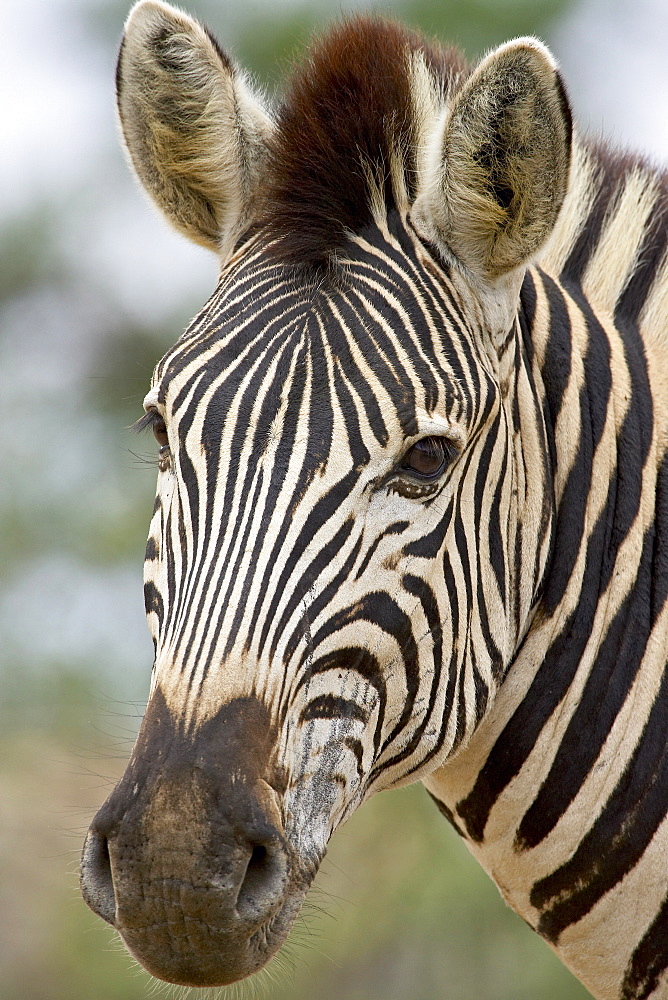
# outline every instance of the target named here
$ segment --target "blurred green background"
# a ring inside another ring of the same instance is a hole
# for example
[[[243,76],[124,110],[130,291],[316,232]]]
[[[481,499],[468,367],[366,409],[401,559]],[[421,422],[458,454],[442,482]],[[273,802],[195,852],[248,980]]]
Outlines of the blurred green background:
[[[138,417],[152,367],[214,287],[217,262],[170,232],[145,203],[124,164],[115,128],[112,85],[116,50],[128,4],[114,0],[27,0],[4,11],[5,43],[0,68],[4,157],[0,164],[0,1000],[130,1000],[175,994],[138,970],[110,932],[82,903],[77,888],[78,855],[87,824],[121,772],[136,732],[149,682],[151,647],[143,618],[141,564],[156,475],[151,445],[132,438],[125,428]],[[337,835],[307,907],[284,954],[241,995],[324,1000],[583,1000],[588,994],[510,910],[438,813],[421,786],[377,796]],[[471,57],[515,34],[538,33],[552,45],[564,65],[581,118],[641,141],[645,135],[665,143],[666,64],[658,39],[668,36],[663,0],[417,0],[375,6],[463,46]],[[341,12],[364,4],[265,0],[184,0],[272,93],[313,30]],[[621,58],[631,62],[622,95],[611,78]]]

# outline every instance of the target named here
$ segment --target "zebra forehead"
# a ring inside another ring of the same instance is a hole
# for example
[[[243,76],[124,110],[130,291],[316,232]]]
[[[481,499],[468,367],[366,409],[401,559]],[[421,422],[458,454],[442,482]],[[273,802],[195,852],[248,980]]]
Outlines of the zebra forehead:
[[[396,268],[384,275],[379,268],[374,280],[391,283],[393,296],[354,282],[350,273],[347,286],[316,289],[295,283],[293,267],[275,266],[259,270],[253,279],[243,262],[235,274],[224,277],[220,288],[181,339],[157,367],[151,398],[166,403],[169,396],[171,410],[187,423],[187,413],[195,414],[198,401],[206,398],[210,404],[206,411],[209,422],[221,424],[235,399],[246,412],[248,423],[260,394],[269,393],[277,404],[282,398],[288,406],[302,406],[305,385],[311,403],[311,419],[317,422],[334,408],[343,413],[360,406],[370,415],[383,401],[387,417],[396,419],[406,435],[415,434],[417,412],[448,414],[453,405],[461,406],[463,393],[455,362],[458,331],[452,327],[449,339],[442,324],[436,337],[428,316],[419,307],[414,288]],[[319,411],[318,400],[326,406]]]
[[[368,362],[357,357],[340,341],[310,335],[304,329],[298,336],[263,345],[263,349],[251,354],[245,364],[234,364],[238,357],[222,343],[219,354],[192,363],[180,378],[178,359],[174,359],[164,374],[160,390],[152,389],[144,403],[149,406],[159,399],[178,421],[181,435],[185,435],[193,422],[197,422],[204,442],[218,445],[225,426],[252,429],[261,448],[275,434],[277,427],[303,423],[312,433],[319,430],[323,441],[335,438],[339,419],[350,437],[353,420],[360,436],[360,416],[367,423],[382,447],[389,443],[388,428],[395,426],[404,438],[410,438],[435,415],[444,418],[459,398],[455,382],[439,382],[436,372],[427,366],[419,379],[412,373],[390,365],[380,351]],[[377,395],[382,373],[382,396]],[[169,392],[172,379],[175,391]]]

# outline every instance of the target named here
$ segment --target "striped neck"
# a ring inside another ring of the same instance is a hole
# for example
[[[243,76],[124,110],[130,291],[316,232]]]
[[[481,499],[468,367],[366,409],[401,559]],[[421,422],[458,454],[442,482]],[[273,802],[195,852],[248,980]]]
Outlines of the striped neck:
[[[551,553],[535,615],[491,710],[465,749],[424,783],[444,803],[471,850],[499,886],[508,903],[545,938],[597,997],[619,997],[619,985],[632,975],[634,931],[628,933],[628,899],[654,859],[649,844],[666,847],[659,829],[666,811],[666,783],[661,777],[666,761],[668,680],[664,670],[668,640],[666,541],[668,481],[662,427],[652,406],[653,375],[658,361],[631,323],[616,327],[575,288],[572,295],[548,275],[536,269],[527,276],[522,293],[523,324],[533,343],[536,383],[541,393],[554,467],[554,525]],[[648,912],[656,912],[662,900],[647,900]]]

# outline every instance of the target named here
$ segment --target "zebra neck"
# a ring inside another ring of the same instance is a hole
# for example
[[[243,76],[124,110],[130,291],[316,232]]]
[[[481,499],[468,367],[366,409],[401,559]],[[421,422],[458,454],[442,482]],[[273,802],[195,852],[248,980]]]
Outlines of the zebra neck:
[[[668,657],[668,463],[666,459],[666,396],[662,392],[663,353],[634,324],[618,323],[590,305],[579,288],[566,288],[538,269],[528,276],[523,292],[524,332],[532,337],[537,390],[541,396],[554,472],[554,514],[551,551],[536,612],[487,717],[458,756],[424,781],[513,908],[550,943],[597,997],[636,996],[621,987],[633,975],[634,955],[657,912],[665,913],[667,886],[655,877],[668,843],[668,674],[664,668]],[[630,934],[626,921],[638,923]]]

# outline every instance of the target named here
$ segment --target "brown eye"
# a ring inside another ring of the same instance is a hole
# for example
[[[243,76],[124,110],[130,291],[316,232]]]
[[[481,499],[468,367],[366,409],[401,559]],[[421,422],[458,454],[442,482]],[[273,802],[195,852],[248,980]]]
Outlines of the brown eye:
[[[155,438],[161,448],[168,446],[168,436],[165,422],[164,420],[157,411],[152,411],[152,427]]]
[[[422,439],[415,443],[408,451],[404,457],[401,468],[422,479],[435,479],[441,475],[449,461],[454,457],[455,449],[451,442],[441,437],[431,436]]]
[[[171,459],[169,443],[166,425],[164,420],[160,413],[153,407],[149,407],[144,415],[137,421],[133,424],[131,429],[138,433],[151,428],[159,446],[158,461],[158,468],[162,471],[169,469],[171,464]]]

